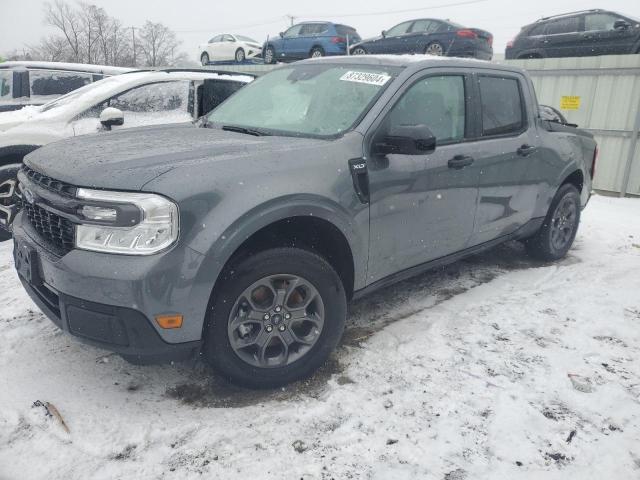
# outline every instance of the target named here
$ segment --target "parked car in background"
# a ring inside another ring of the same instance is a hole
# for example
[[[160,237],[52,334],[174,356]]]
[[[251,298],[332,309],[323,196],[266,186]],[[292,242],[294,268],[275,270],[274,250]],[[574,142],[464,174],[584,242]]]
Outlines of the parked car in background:
[[[614,12],[598,9],[570,13],[543,18],[529,25],[524,26],[516,37],[508,43],[505,53],[505,59],[518,59],[556,57],[572,57],[640,53],[640,20]]]
[[[262,47],[260,43],[252,38],[240,35],[226,34],[215,35],[207,44],[199,45],[200,55],[200,61],[203,66],[207,65],[211,62],[226,62],[233,61],[241,63],[248,59],[254,59],[262,56]]]
[[[345,55],[347,51],[347,46],[358,42],[362,39],[354,28],[346,25],[324,22],[304,22],[291,27],[277,36],[269,39],[264,43],[263,50],[264,63],[270,64],[280,61],[284,62],[298,60],[306,58],[339,55]]]
[[[108,78],[84,87],[39,107],[26,107],[19,111],[0,113],[0,241],[10,238],[9,227],[17,210],[18,196],[15,189],[17,172],[25,155],[49,143],[65,138],[99,132],[159,124],[190,122],[207,113],[240,88],[254,79],[253,75],[206,71],[161,70],[132,72]],[[162,143],[164,139],[159,137],[156,141]]]
[[[26,105],[41,105],[81,87],[109,76],[121,74],[133,70],[128,68],[93,65],[47,62],[16,61],[0,63],[0,112],[15,110],[19,109]]]
[[[473,28],[468,28],[446,20],[432,19],[417,19],[403,22],[383,32],[380,36],[368,39],[352,45],[350,52],[355,55],[374,54],[426,54],[442,56],[471,57],[486,60],[491,60],[493,53],[492,45],[493,41],[492,34],[484,30]]]
[[[589,200],[596,147],[593,137],[549,130],[539,116],[533,84],[525,71],[515,67],[470,60],[396,57],[387,55],[312,59],[275,69],[239,91],[207,116],[198,126],[159,126],[56,142],[28,155],[18,179],[26,202],[14,225],[15,267],[30,297],[57,326],[79,339],[116,352],[136,363],[181,359],[198,352],[228,379],[252,387],[274,387],[308,376],[321,366],[339,343],[345,326],[348,300],[510,240],[523,240],[530,255],[547,262],[565,257],[575,238],[582,209]]]

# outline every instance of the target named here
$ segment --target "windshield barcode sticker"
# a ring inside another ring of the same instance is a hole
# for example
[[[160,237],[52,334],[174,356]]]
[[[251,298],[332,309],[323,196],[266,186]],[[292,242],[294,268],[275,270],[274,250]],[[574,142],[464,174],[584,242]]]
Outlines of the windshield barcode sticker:
[[[361,83],[380,86],[386,84],[391,77],[387,75],[383,74],[365,72],[349,71],[342,76],[339,80],[345,81]]]

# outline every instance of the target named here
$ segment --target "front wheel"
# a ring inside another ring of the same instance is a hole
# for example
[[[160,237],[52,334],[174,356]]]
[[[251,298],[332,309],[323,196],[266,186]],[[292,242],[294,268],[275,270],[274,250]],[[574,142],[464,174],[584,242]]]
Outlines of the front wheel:
[[[557,192],[553,199],[543,224],[539,231],[532,237],[525,241],[525,246],[528,253],[535,258],[546,261],[553,261],[564,257],[572,246],[578,229],[581,211],[580,193],[573,184],[564,184]]]
[[[366,50],[362,47],[357,47],[352,51],[352,55],[365,55],[367,54]]]
[[[213,296],[204,337],[204,355],[214,368],[235,383],[254,388],[273,388],[307,377],[323,364],[338,344],[344,329],[347,308],[345,291],[339,276],[327,261],[314,253],[296,248],[279,248],[259,252],[227,269],[218,282]]]
[[[9,229],[17,212],[18,207],[17,178],[17,174],[22,165],[18,164],[12,164],[0,167],[0,242],[10,239],[12,236]]]
[[[275,52],[274,48],[272,46],[268,46],[265,51],[264,56],[264,63],[267,64],[272,64],[276,63]]]

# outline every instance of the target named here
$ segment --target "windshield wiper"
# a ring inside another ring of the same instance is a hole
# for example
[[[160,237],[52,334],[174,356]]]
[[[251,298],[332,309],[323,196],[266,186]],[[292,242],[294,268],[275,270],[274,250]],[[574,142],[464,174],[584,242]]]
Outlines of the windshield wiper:
[[[263,131],[258,130],[249,128],[231,125],[222,125],[222,130],[246,134],[256,136],[268,136],[269,134]]]

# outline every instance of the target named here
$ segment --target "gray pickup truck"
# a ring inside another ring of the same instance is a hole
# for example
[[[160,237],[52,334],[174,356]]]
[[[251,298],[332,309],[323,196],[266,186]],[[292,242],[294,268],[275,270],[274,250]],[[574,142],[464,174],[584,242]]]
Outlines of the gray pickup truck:
[[[27,156],[18,178],[23,208],[14,221],[15,264],[23,284],[35,302],[61,328],[80,339],[118,353],[126,359],[140,363],[178,359],[198,353],[232,381],[252,387],[273,387],[308,376],[325,361],[342,337],[349,299],[510,240],[522,240],[530,254],[547,261],[563,258],[573,243],[582,209],[589,199],[597,148],[589,133],[540,119],[533,85],[524,70],[477,61],[414,56],[368,56],[315,59],[277,68],[233,95],[196,125],[148,127],[66,140],[46,146]]]

